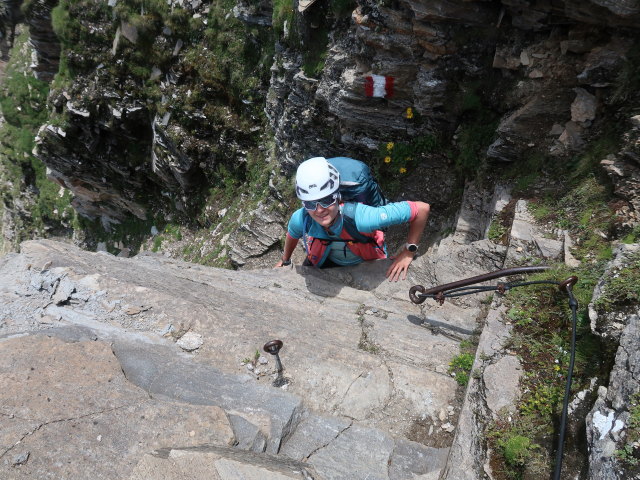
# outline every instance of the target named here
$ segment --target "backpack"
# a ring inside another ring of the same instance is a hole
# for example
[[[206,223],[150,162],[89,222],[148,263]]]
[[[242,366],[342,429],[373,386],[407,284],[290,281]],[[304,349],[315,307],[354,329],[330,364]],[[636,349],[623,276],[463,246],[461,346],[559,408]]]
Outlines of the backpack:
[[[355,222],[355,203],[362,203],[373,206],[382,206],[389,203],[372,174],[370,168],[362,161],[346,157],[326,158],[338,171],[340,175],[340,182],[339,191],[345,204],[343,210],[343,225],[351,237],[358,243],[365,243],[374,242],[373,238],[362,235],[357,229]],[[306,233],[310,227],[311,218],[307,213],[305,217],[303,238],[306,238]],[[343,240],[333,239],[328,241],[345,241]]]
[[[358,160],[345,157],[336,157],[327,159],[338,171],[340,175],[340,182],[339,191],[344,202],[355,202],[373,206],[381,206],[389,203],[372,174],[369,167],[363,162]]]

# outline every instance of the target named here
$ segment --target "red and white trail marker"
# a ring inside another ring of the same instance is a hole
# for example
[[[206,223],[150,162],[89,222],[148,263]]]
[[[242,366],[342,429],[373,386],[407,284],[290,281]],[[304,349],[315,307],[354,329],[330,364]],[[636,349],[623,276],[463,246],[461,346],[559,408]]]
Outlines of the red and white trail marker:
[[[370,75],[365,78],[365,95],[371,97],[389,98],[393,96],[394,81],[394,77],[377,75]]]

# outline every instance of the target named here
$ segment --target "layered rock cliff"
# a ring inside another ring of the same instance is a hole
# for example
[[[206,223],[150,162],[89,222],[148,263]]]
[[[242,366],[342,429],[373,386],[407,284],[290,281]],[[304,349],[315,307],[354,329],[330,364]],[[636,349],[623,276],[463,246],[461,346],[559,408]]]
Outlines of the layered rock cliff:
[[[270,181],[274,189],[259,194],[278,211],[282,195],[289,196],[288,185],[278,193],[280,171],[288,175],[300,160],[311,155],[353,155],[376,165],[382,162],[381,146],[389,142],[408,145],[402,164],[410,173],[438,161],[433,149],[424,150],[424,139],[439,138],[437,151],[445,152],[461,177],[475,171],[486,156],[490,161],[514,163],[547,155],[562,162],[597,138],[612,121],[622,128],[631,114],[627,97],[633,90],[633,79],[624,85],[623,77],[634,54],[639,9],[635,2],[420,2],[339,4],[318,1],[299,13],[295,5],[273,8],[268,3],[207,5],[201,2],[173,3],[169,13],[162,2],[137,8],[70,1],[56,7],[53,24],[61,41],[62,66],[50,98],[51,121],[39,130],[37,156],[50,168],[50,177],[75,194],[74,205],[81,215],[101,220],[106,227],[130,218],[148,219],[159,212],[204,226],[218,220],[205,212],[229,207],[212,199],[207,191],[231,171],[240,185],[262,170],[262,185]],[[38,75],[48,79],[58,69],[56,47],[48,21],[56,2],[31,2],[26,10],[31,29]],[[272,249],[282,230],[261,243],[263,227],[248,228],[254,244],[265,243],[251,254],[234,247],[236,265]],[[444,191],[428,200],[450,205],[453,191]],[[231,241],[245,227],[231,226]],[[405,186],[413,180],[391,172]]]

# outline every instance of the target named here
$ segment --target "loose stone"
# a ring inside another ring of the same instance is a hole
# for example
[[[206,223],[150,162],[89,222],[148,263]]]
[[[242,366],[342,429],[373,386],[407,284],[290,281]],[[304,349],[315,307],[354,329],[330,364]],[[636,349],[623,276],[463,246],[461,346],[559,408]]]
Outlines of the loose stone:
[[[21,465],[26,463],[29,457],[30,453],[31,452],[27,451],[13,457],[12,461],[12,465],[14,466]]]
[[[191,351],[195,350],[199,348],[203,345],[202,335],[192,332],[188,332],[178,340],[177,345],[181,348],[186,351]]]

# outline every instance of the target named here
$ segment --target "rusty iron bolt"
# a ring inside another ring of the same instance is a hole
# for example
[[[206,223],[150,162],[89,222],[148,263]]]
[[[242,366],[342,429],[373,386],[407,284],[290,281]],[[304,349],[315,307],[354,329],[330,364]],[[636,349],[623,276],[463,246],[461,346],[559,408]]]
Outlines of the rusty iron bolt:
[[[264,351],[270,354],[275,356],[276,364],[276,369],[277,373],[281,373],[283,369],[282,364],[279,357],[279,351],[283,346],[283,342],[280,340],[273,340],[266,343],[263,347]]]

